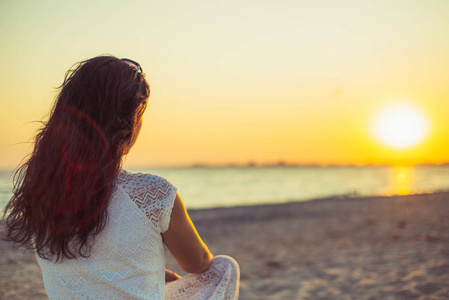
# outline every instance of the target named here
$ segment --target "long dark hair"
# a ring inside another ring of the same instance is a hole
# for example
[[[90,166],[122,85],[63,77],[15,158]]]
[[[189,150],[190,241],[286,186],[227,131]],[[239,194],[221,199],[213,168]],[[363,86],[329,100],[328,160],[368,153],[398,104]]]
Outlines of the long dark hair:
[[[143,75],[123,61],[111,56],[100,56],[76,64],[67,73],[48,120],[36,135],[34,149],[27,159],[15,170],[13,195],[6,207],[3,218],[6,216],[6,239],[35,250],[41,258],[57,261],[64,258],[89,257],[94,237],[102,231],[106,225],[108,203],[116,177],[121,167],[122,157],[132,145],[136,137],[136,130],[146,106],[150,91],[149,86]]]

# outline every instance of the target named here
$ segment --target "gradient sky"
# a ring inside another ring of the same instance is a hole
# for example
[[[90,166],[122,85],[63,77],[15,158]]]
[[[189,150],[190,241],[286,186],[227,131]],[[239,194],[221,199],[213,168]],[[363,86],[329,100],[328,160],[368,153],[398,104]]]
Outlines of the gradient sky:
[[[1,0],[0,5],[0,168],[14,168],[29,151],[33,135],[48,112],[66,71],[76,62],[105,53],[136,60],[142,65],[151,86],[152,92],[140,138],[126,160],[125,166],[154,166],[204,164],[289,162],[331,164],[400,163],[439,163],[449,161],[449,21],[449,1],[333,1],[185,1],[39,1]],[[423,142],[409,149],[394,150],[378,142],[370,131],[370,123],[374,115],[381,107],[398,101],[413,104],[429,119],[429,134]]]

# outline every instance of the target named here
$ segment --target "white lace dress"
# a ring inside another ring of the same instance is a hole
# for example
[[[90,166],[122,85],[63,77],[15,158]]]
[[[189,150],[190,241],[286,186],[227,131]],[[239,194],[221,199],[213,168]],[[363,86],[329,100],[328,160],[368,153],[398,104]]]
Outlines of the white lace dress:
[[[117,179],[117,183],[111,196],[108,208],[108,222],[105,228],[96,238],[91,254],[88,258],[67,259],[57,263],[36,257],[42,271],[45,288],[50,299],[165,299],[215,299],[234,299],[238,297],[239,274],[238,265],[232,258],[225,256],[216,256],[213,260],[210,268],[202,274],[191,274],[169,284],[165,285],[165,252],[161,234],[168,229],[172,209],[177,190],[166,180],[157,176],[139,173],[135,174],[122,170]]]

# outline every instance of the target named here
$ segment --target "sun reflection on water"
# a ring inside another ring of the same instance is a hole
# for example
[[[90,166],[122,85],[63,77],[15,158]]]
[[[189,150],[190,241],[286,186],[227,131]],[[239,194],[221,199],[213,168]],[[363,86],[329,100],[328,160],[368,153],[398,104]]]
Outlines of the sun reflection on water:
[[[386,195],[406,195],[414,193],[414,189],[413,189],[415,177],[415,172],[414,167],[410,166],[392,166],[388,172],[388,183],[386,189]]]

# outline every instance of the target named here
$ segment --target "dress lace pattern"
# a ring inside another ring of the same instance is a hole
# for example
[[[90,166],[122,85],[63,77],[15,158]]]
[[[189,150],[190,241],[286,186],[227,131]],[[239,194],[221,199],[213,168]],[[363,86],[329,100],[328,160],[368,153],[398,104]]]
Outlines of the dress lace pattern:
[[[171,211],[176,193],[176,189],[166,180],[157,176],[149,176],[141,173],[133,174],[122,170],[117,178],[116,186],[128,195],[131,199],[147,217],[151,221],[152,225],[162,233],[168,229]],[[167,199],[171,202],[167,204]]]

